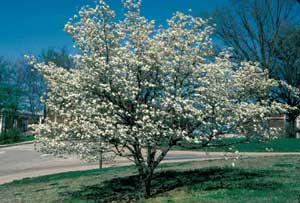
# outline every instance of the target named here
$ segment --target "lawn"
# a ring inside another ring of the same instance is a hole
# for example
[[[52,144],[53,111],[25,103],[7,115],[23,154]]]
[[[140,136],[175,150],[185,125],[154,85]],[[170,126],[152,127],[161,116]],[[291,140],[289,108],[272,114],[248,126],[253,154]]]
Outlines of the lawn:
[[[182,143],[182,147],[178,146],[173,149],[180,150],[206,151],[213,152],[230,152],[230,151],[249,152],[300,152],[300,139],[294,139],[282,138],[263,141],[260,141],[254,140],[250,142],[246,142],[238,143],[244,140],[233,138],[229,138],[219,141],[214,141],[213,144],[220,144],[224,146],[218,147],[211,147],[201,148],[200,145],[189,143]],[[238,144],[229,145],[229,143],[236,143]]]
[[[20,130],[16,128],[11,128],[13,129],[7,129],[0,133],[0,145],[7,144],[11,144],[23,142],[28,141],[32,141],[36,138],[35,137],[34,135],[27,135],[23,134]]]
[[[0,203],[6,203],[27,202],[32,203],[55,202],[66,202],[70,203],[85,202],[128,202],[151,203],[171,203],[175,202],[182,203],[191,203],[195,202],[208,203],[262,203],[276,203],[293,202],[298,203],[300,200],[300,156],[280,156],[276,157],[271,157],[253,158],[238,160],[235,167],[231,166],[232,160],[222,160],[165,164],[161,165],[156,174],[156,178],[153,182],[153,198],[147,200],[142,197],[141,188],[137,180],[136,171],[133,166],[125,167],[108,168],[101,170],[94,170],[64,173],[17,181],[8,184],[0,185]]]
[[[3,140],[4,139],[0,139],[0,145],[5,144],[12,144],[24,142],[30,141],[34,141],[35,140],[35,136],[33,135],[25,135],[27,136],[22,135],[16,138],[11,138]]]

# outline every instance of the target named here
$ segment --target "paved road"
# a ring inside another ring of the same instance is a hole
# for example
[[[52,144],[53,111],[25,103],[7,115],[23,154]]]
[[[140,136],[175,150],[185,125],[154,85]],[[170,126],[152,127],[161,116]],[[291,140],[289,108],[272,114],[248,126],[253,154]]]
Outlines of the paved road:
[[[0,184],[6,183],[11,181],[28,177],[36,177],[41,175],[45,175],[69,171],[93,169],[98,167],[98,163],[87,163],[80,160],[76,157],[60,158],[54,157],[51,155],[47,155],[36,152],[34,148],[33,144],[24,145],[2,148],[0,148]],[[173,162],[184,161],[199,160],[216,159],[220,159],[224,158],[224,153],[211,153],[207,154],[202,152],[178,151],[171,151],[165,159],[164,162]],[[127,160],[123,158],[118,158],[113,162],[108,162],[104,164],[104,167],[117,166],[127,165],[132,164]],[[242,156],[254,156],[279,155],[275,153],[247,153]],[[295,154],[293,153],[287,153],[290,154]]]

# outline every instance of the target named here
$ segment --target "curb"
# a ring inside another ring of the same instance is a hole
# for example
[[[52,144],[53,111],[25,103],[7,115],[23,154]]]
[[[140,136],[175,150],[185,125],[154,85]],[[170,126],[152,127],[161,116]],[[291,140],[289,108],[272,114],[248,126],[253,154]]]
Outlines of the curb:
[[[25,141],[27,142],[23,142],[11,144],[0,145],[0,148],[4,148],[16,146],[25,145],[32,144],[36,142],[34,141]]]

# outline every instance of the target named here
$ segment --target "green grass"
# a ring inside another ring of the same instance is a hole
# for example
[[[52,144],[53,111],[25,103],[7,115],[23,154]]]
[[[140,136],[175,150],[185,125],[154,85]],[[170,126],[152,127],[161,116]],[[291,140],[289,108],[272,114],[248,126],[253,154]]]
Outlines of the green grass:
[[[0,145],[5,144],[12,144],[24,142],[31,141],[35,140],[35,136],[33,135],[25,135],[27,136],[22,135],[17,138],[19,139],[14,139],[0,140]]]
[[[33,135],[25,135],[27,136],[23,136],[21,137],[19,142],[22,142],[31,141],[35,140],[35,136]]]
[[[13,129],[7,129],[0,133],[0,145],[5,144],[11,144],[23,142],[27,141],[31,141],[35,139],[35,136],[33,135],[24,135],[21,130],[16,128],[11,128]]]
[[[225,146],[219,147],[210,147],[202,148],[198,145],[197,144],[185,143],[182,144],[182,147],[176,147],[173,149],[180,150],[191,150],[215,152],[224,152],[222,151],[228,152],[232,151],[247,152],[269,152],[267,151],[276,152],[300,152],[300,139],[290,139],[286,138],[274,139],[267,141],[261,142],[257,141],[253,141],[244,143],[240,143],[232,145],[227,145],[230,143],[236,143],[242,140],[238,139],[230,138],[228,138],[221,141],[216,142],[213,144],[222,144]]]
[[[221,160],[167,164],[163,164],[156,172],[156,177],[153,183],[153,198],[144,200],[135,167],[134,166],[124,167],[108,168],[101,170],[93,170],[65,173],[25,179],[2,185],[0,185],[0,203],[7,203],[24,202],[32,203],[55,202],[67,202],[71,203],[90,202],[114,202],[165,203],[191,203],[195,202],[212,203],[262,203],[276,203],[293,202],[298,203],[300,200],[300,156],[281,156],[273,157],[253,158],[238,160],[235,168],[231,167],[231,160]]]

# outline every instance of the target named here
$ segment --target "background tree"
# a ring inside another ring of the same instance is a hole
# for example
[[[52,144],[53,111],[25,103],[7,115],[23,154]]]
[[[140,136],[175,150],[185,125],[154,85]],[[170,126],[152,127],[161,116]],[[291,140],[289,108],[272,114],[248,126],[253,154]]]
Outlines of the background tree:
[[[20,95],[19,104],[19,108],[23,110],[29,111],[33,113],[41,112],[43,110],[43,106],[41,102],[40,103],[40,98],[45,94],[46,90],[46,85],[41,74],[37,70],[32,67],[34,66],[29,65],[27,61],[22,58],[17,60],[11,65],[10,76],[10,80],[13,81],[20,91],[22,89],[22,94]],[[73,60],[70,55],[67,49],[64,47],[60,49],[49,48],[45,50],[38,56],[38,60],[44,62],[48,64],[50,61],[60,67],[67,68],[67,69],[74,68]],[[7,72],[9,70],[6,68]]]
[[[20,90],[21,88],[22,90],[22,94],[20,100],[20,109],[28,111],[34,114],[42,111],[43,107],[42,103],[40,101],[41,96],[44,94],[45,90],[45,84],[42,77],[40,73],[27,63],[27,61],[23,59],[19,59],[15,62],[14,67],[16,74],[16,84]]]
[[[50,120],[41,125],[36,126],[37,138],[48,153],[67,153],[76,152],[83,156],[95,156],[96,150],[91,150],[91,146],[97,145],[98,149],[109,150],[117,155],[128,158],[136,165],[147,196],[151,196],[151,182],[154,176],[154,171],[172,147],[183,141],[195,142],[205,147],[214,139],[222,139],[227,133],[235,133],[245,137],[270,137],[270,129],[265,127],[267,116],[277,110],[277,104],[272,105],[265,99],[273,82],[267,76],[267,72],[262,71],[257,63],[247,62],[237,64],[230,61],[230,54],[225,51],[213,58],[212,29],[205,20],[180,13],[176,13],[168,22],[167,28],[157,28],[153,21],[149,21],[140,15],[140,1],[124,1],[125,11],[125,19],[117,23],[114,19],[115,13],[102,1],[94,8],[84,7],[79,14],[80,18],[76,18],[65,26],[66,32],[70,34],[81,53],[75,56],[76,69],[69,70],[57,67],[54,63],[37,63],[32,61],[36,68],[41,71],[48,84],[48,98],[45,104],[62,119],[61,123]]]
[[[279,86],[272,91],[272,96],[278,101],[287,104],[292,107],[289,110],[286,115],[287,123],[287,133],[288,137],[294,137],[297,131],[296,120],[299,115],[300,117],[300,31],[299,27],[292,25],[287,25],[281,31],[276,42],[275,52],[276,60],[276,66],[274,74],[274,78],[280,81]]]
[[[15,80],[15,72],[10,63],[5,60],[2,58],[0,58],[0,111],[6,114],[6,119],[4,127],[4,131],[9,128],[13,128],[14,121],[17,116],[17,111],[19,108],[20,97],[21,93],[21,89],[16,85]]]
[[[30,65],[23,59],[18,59],[14,62],[8,62],[0,57],[0,109],[8,114],[6,120],[7,123],[6,128],[12,128],[14,121],[18,115],[18,110],[22,110],[29,111],[34,114],[43,111],[44,106],[39,99],[45,94],[46,90],[46,85],[43,78],[39,72]],[[50,61],[54,63],[58,66],[70,69],[75,67],[72,59],[66,48],[58,49],[54,49],[50,48],[45,51],[43,51],[39,57],[39,61],[43,61],[47,63]],[[46,118],[46,110],[44,110],[45,116]]]
[[[60,67],[68,69],[74,68],[74,63],[72,58],[67,48],[65,47],[60,48],[62,49],[49,48],[46,50],[42,51],[42,52],[39,57],[39,60],[44,62],[47,63],[51,62],[55,64]]]
[[[216,35],[228,46],[234,48],[235,57],[239,60],[248,60],[259,61],[263,67],[270,71],[271,75],[274,65],[274,58],[275,44],[282,28],[287,23],[296,22],[299,17],[296,13],[299,13],[299,7],[295,5],[295,0],[231,0],[231,4],[229,6],[220,8],[215,11],[213,15],[213,19],[216,24]]]
[[[291,100],[291,96],[284,91],[289,85],[299,89],[299,86],[294,86],[296,84],[290,77],[298,74],[297,69],[286,65],[289,63],[297,63],[296,61],[292,62],[297,58],[291,58],[279,56],[279,47],[285,46],[289,47],[292,42],[288,42],[281,37],[286,34],[282,33],[288,26],[292,26],[299,21],[299,13],[300,9],[295,0],[239,0],[241,1],[232,0],[230,6],[217,9],[213,15],[214,22],[217,24],[216,29],[216,34],[226,46],[234,48],[234,54],[233,58],[238,61],[247,60],[251,60],[260,62],[263,68],[269,71],[269,77],[282,80],[281,84],[285,83],[287,86],[284,88],[282,87],[275,92],[281,91],[281,94],[273,94],[272,96],[275,100],[283,102],[297,108],[297,100]],[[287,120],[286,131],[289,137],[295,137],[295,120],[294,116],[296,115],[294,108],[291,108],[289,113],[287,115]],[[287,55],[291,53],[288,49],[283,49]],[[297,51],[292,54],[297,55]],[[287,74],[281,74],[282,71]],[[278,96],[277,99],[273,97]],[[289,60],[284,62],[283,60]]]

